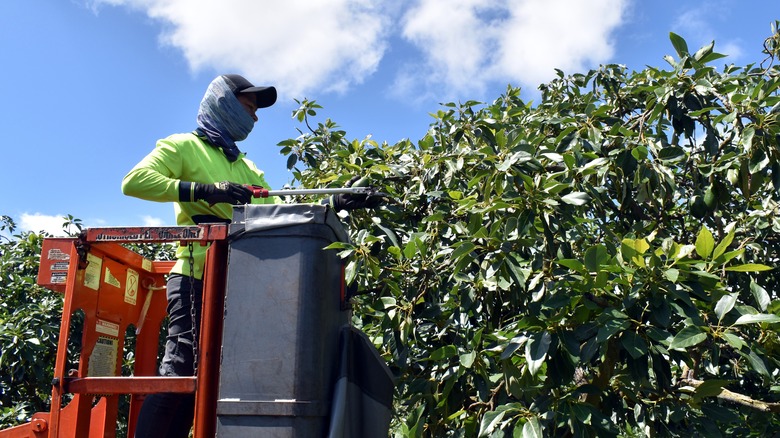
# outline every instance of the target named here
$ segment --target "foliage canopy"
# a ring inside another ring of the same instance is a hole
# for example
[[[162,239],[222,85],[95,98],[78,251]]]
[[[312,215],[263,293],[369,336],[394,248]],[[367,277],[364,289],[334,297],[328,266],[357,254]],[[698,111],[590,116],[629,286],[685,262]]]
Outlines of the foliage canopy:
[[[305,187],[341,185],[353,174],[364,175],[391,198],[381,210],[351,214],[352,243],[333,245],[351,260],[347,273],[364,294],[356,299],[355,322],[373,338],[399,379],[395,431],[400,436],[594,436],[759,435],[780,429],[777,418],[780,303],[777,288],[780,169],[780,70],[776,67],[727,65],[720,71],[711,65],[720,58],[712,43],[691,54],[683,37],[670,35],[677,57],[666,57],[672,69],[651,68],[630,73],[621,65],[606,65],[583,74],[564,75],[541,87],[541,101],[535,105],[521,100],[519,88],[508,87],[505,94],[488,105],[473,101],[443,105],[425,137],[416,146],[409,141],[381,145],[368,138],[350,141],[333,121],[309,125],[319,107],[314,101],[302,101],[295,115],[309,130],[280,144],[298,181]],[[777,32],[764,43],[769,63],[777,53]]]

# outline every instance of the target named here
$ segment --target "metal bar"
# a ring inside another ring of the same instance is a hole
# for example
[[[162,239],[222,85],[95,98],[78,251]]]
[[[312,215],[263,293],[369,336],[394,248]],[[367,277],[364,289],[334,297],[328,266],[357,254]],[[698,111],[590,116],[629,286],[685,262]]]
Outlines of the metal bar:
[[[374,192],[374,189],[367,187],[352,187],[350,188],[334,188],[312,189],[296,189],[268,190],[268,196],[306,195],[319,195],[342,194],[370,194]]]
[[[336,188],[308,189],[292,189],[270,190],[257,186],[247,186],[252,190],[254,198],[265,198],[271,196],[309,195],[321,195],[344,194],[355,194],[372,195],[377,194],[376,188],[370,187],[358,187]]]
[[[162,242],[191,241],[196,241],[203,240],[205,234],[205,230],[199,226],[178,226],[174,227],[104,227],[88,228],[86,231],[86,242],[128,242],[139,243]]]
[[[227,272],[227,265],[228,247],[227,240],[215,240],[207,252],[204,270],[203,308],[201,317],[199,350],[197,384],[198,388],[195,400],[195,413],[194,438],[213,437],[216,433],[216,409],[219,379],[219,366],[223,326],[223,318]]]
[[[106,227],[88,228],[85,232],[85,241],[89,243],[108,242],[152,243],[154,242],[207,241],[225,239],[227,235],[227,224],[204,224],[203,225],[160,227]]]
[[[62,405],[64,392],[62,386],[62,381],[66,376],[68,340],[72,313],[76,310],[73,306],[73,297],[74,297],[78,266],[77,262],[79,257],[75,244],[71,244],[69,252],[71,262],[68,268],[67,275],[68,280],[66,284],[64,301],[58,341],[58,346],[53,374],[49,432],[51,437],[58,437],[60,428]]]
[[[147,394],[164,392],[181,393],[194,393],[196,388],[196,377],[149,377],[99,377],[65,378],[63,384],[64,392],[69,393],[92,394]]]

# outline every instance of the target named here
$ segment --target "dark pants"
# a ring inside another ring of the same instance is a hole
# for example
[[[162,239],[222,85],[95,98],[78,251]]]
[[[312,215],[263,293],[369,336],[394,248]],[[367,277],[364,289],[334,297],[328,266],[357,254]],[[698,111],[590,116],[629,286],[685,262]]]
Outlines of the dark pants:
[[[196,331],[200,322],[201,298],[203,285],[201,280],[194,280],[191,287],[190,277],[176,274],[171,274],[167,282],[167,292],[169,324],[164,356],[159,371],[161,376],[192,376],[194,372],[194,361],[192,343],[192,334],[191,295],[194,291],[196,317]],[[143,403],[136,426],[135,438],[169,438],[188,437],[194,415],[194,394],[165,393],[147,395]]]

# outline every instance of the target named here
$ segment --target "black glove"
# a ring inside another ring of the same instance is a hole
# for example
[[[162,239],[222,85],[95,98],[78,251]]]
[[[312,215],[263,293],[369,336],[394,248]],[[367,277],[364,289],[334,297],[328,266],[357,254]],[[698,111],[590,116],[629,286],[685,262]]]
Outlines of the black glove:
[[[375,208],[382,204],[382,196],[378,194],[374,195],[342,193],[342,194],[331,195],[330,203],[336,211]],[[359,175],[350,179],[345,185],[345,187],[351,187],[354,183],[360,179]]]
[[[219,203],[227,203],[235,205],[241,205],[250,203],[253,195],[252,191],[246,186],[226,181],[212,184],[193,183],[193,191],[195,200],[204,200],[211,205]]]

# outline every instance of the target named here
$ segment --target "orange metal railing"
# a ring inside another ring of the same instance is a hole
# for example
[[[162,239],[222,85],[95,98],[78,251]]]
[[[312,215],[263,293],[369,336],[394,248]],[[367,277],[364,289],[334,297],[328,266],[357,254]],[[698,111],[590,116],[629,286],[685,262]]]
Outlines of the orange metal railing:
[[[146,394],[161,392],[196,393],[194,437],[214,436],[216,427],[216,406],[219,359],[227,266],[227,224],[205,224],[200,226],[179,227],[89,228],[77,238],[46,238],[43,244],[38,284],[64,294],[64,304],[52,388],[51,411],[35,414],[29,423],[0,431],[0,438],[45,437],[115,437],[120,394],[129,394],[128,437],[133,435],[138,414]],[[166,315],[165,278],[174,264],[169,261],[151,261],[124,247],[121,243],[157,243],[178,241],[209,245],[204,272],[204,290],[199,347],[199,371],[196,377],[156,377],[161,325]],[[69,364],[67,350],[77,312],[83,313],[81,345],[77,364]],[[132,376],[121,376],[128,330],[135,334],[134,365]]]

